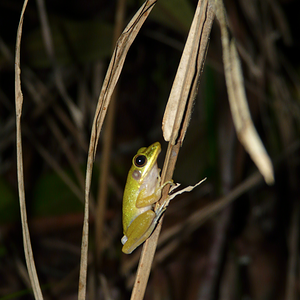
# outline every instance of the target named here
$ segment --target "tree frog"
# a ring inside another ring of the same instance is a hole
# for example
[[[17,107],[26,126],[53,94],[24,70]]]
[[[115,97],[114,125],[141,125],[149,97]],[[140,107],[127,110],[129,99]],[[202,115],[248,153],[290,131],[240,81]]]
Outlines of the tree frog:
[[[133,158],[131,168],[128,175],[123,197],[123,231],[124,235],[121,241],[123,245],[122,251],[128,255],[147,239],[153,231],[159,219],[167,207],[163,206],[163,205],[155,211],[153,209],[155,204],[161,197],[161,191],[166,184],[173,184],[173,182],[169,181],[161,185],[160,170],[157,164],[157,160],[158,156],[161,151],[161,146],[159,142],[157,142],[148,147],[141,147]]]

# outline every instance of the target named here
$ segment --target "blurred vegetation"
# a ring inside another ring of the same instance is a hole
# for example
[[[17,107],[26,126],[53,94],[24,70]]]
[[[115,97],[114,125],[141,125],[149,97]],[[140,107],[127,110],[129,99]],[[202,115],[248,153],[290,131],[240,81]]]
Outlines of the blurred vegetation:
[[[299,49],[300,39],[298,27],[299,1],[293,0],[246,1],[225,0],[230,27],[237,40],[242,61],[249,104],[254,122],[265,146],[274,163],[276,182],[271,188],[262,182],[237,199],[231,206],[191,232],[185,231],[185,220],[195,211],[227,194],[257,170],[236,138],[229,110],[222,63],[222,53],[218,23],[213,27],[207,59],[187,136],[180,153],[173,180],[188,186],[207,176],[207,182],[192,193],[175,199],[167,210],[163,231],[183,223],[177,247],[154,267],[145,298],[195,299],[297,299],[285,297],[291,283],[293,292],[299,297],[299,268],[295,275],[296,281],[289,280],[291,275],[290,262],[296,256],[295,265],[299,266],[298,230],[299,222],[299,122],[300,118],[299,93]],[[44,294],[49,299],[76,299],[78,283],[78,271],[83,212],[83,183],[91,125],[97,100],[113,47],[112,43],[115,18],[116,1],[87,0],[69,1],[52,0],[45,2],[54,46],[55,62],[47,53],[35,0],[30,2],[25,15],[21,57],[24,100],[23,115],[23,150],[26,197],[34,255]],[[196,5],[194,0],[159,0],[129,52],[119,82],[107,210],[105,214],[105,227],[102,263],[89,278],[99,274],[105,276],[112,299],[128,299],[134,267],[128,271],[126,265],[132,256],[121,255],[121,210],[122,192],[133,156],[139,148],[160,140],[163,150],[158,162],[161,167],[166,147],[161,131],[162,117]],[[22,1],[18,0],[1,0],[0,5],[0,283],[0,299],[33,299],[22,270],[25,266],[22,244],[16,173],[14,93],[14,48]],[[70,107],[56,86],[55,76],[58,70],[68,95],[80,112],[82,122],[75,119]],[[92,197],[96,200],[102,144],[102,134],[95,162],[96,170],[93,175]],[[127,23],[142,2],[129,0],[126,9]],[[103,287],[95,276],[97,299],[103,296]],[[94,236],[91,235],[91,257],[93,257]],[[91,211],[91,232],[96,217]],[[208,296],[204,292],[205,285],[212,287]]]

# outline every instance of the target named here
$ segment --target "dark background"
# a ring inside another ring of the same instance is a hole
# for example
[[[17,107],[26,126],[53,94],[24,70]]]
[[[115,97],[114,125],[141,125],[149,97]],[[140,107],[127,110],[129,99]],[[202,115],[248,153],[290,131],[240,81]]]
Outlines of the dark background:
[[[263,181],[248,190],[224,211],[213,216],[201,226],[195,226],[190,230],[186,221],[191,214],[229,193],[258,170],[237,139],[229,109],[222,62],[222,53],[218,23],[214,23],[206,62],[190,125],[175,169],[174,180],[184,186],[194,184],[205,176],[208,180],[193,192],[172,201],[164,221],[163,231],[181,223],[181,233],[167,243],[177,242],[175,247],[154,266],[147,290],[145,299],[197,299],[296,299],[286,295],[290,290],[299,297],[299,142],[300,107],[299,102],[299,1],[293,0],[244,1],[240,0],[226,0],[226,5],[231,33],[236,38],[242,62],[249,105],[256,128],[274,164],[276,183],[268,187]],[[110,59],[115,21],[116,1],[99,1],[91,0],[63,1],[45,1],[54,48],[55,60],[48,57],[42,36],[40,18],[35,1],[29,1],[25,16],[21,48],[22,85],[24,100],[22,120],[24,173],[28,218],[37,270],[44,295],[49,299],[77,299],[83,209],[82,200],[66,182],[60,171],[82,192],[81,184],[73,168],[78,168],[84,177],[90,132],[100,88]],[[96,291],[96,299],[104,299],[105,285],[98,275],[104,278],[112,299],[128,299],[136,265],[126,270],[126,265],[132,257],[121,254],[121,209],[122,193],[132,158],[138,148],[160,140],[163,150],[158,162],[161,168],[166,147],[161,130],[162,117],[196,5],[196,1],[184,0],[177,1],[159,0],[130,49],[119,81],[107,205],[101,264],[96,268],[94,262],[95,247],[94,222],[96,215],[91,216],[89,285],[88,294],[92,300],[92,290]],[[0,299],[33,299],[26,274],[18,200],[16,172],[14,85],[14,49],[22,1],[12,0],[0,0]],[[57,70],[69,97],[81,113],[82,122],[76,122],[55,81]],[[99,170],[103,142],[101,133],[93,177],[92,194],[95,199],[98,193]],[[133,0],[127,2],[125,24],[129,21],[141,3]],[[66,158],[69,150],[71,160]]]

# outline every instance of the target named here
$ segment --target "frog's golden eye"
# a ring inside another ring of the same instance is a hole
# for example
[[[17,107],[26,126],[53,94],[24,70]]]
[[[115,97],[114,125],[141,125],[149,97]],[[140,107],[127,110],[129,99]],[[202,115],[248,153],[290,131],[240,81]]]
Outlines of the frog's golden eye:
[[[135,158],[134,163],[136,167],[142,167],[146,165],[147,161],[147,160],[146,156],[142,155],[139,155]]]

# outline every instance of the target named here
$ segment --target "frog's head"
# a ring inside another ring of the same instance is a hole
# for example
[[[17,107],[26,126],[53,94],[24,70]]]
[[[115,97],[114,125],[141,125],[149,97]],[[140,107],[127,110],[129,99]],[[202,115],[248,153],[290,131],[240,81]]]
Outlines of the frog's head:
[[[143,180],[148,173],[153,167],[156,163],[158,156],[161,151],[161,146],[159,142],[154,143],[148,147],[143,147],[139,149],[137,153],[133,158],[132,162],[132,166],[133,170],[132,175],[133,178],[138,181]]]

